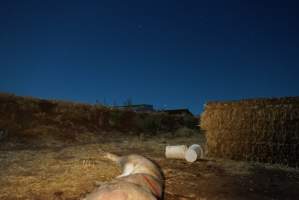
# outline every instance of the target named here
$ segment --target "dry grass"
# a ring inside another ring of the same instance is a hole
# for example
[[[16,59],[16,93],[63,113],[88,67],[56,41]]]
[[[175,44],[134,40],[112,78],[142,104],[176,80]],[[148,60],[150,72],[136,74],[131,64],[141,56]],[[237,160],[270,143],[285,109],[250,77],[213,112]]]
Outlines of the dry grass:
[[[82,136],[83,141],[79,141],[81,136],[88,132],[96,135],[100,135],[104,132],[118,131],[124,134],[131,133],[137,134],[141,132],[152,135],[168,132],[173,132],[177,129],[185,126],[193,128],[192,123],[197,120],[195,117],[177,116],[159,112],[142,113],[138,113],[131,110],[120,110],[94,105],[53,100],[46,100],[28,97],[22,97],[0,93],[0,129],[8,130],[8,140],[12,140],[12,143],[22,142],[27,143],[35,139],[41,140],[51,138],[58,141],[78,142],[85,143],[93,140],[87,141],[88,137]]]
[[[71,147],[60,149],[46,149],[38,151],[23,150],[21,151],[13,151],[1,152],[0,157],[1,158],[0,199],[51,199],[57,195],[67,197],[67,199],[77,198],[92,190],[94,183],[98,180],[105,181],[110,179],[120,172],[116,167],[108,161],[102,158],[103,153],[101,145],[84,145],[82,146]]]
[[[298,170],[287,168],[286,169],[275,166],[270,167],[259,164],[227,160],[210,158],[190,164],[183,160],[168,160],[164,158],[164,152],[166,144],[186,144],[199,143],[203,142],[197,134],[189,137],[179,137],[175,138],[167,137],[144,138],[142,141],[137,137],[132,137],[116,138],[112,141],[92,144],[78,145],[65,147],[21,150],[13,150],[0,151],[0,199],[8,200],[17,199],[48,200],[79,200],[96,187],[96,183],[110,180],[120,173],[118,167],[113,163],[103,158],[103,153],[108,151],[120,154],[138,153],[146,156],[157,162],[162,168],[166,179],[165,200],[191,199],[193,200],[208,199],[287,199],[299,193],[295,188],[299,186],[299,174]]]

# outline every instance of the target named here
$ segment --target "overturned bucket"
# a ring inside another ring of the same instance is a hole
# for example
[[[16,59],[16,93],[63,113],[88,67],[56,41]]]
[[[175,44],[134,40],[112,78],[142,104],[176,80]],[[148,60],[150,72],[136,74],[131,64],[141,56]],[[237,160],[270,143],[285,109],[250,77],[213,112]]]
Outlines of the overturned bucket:
[[[192,145],[186,150],[185,155],[185,159],[189,162],[194,162],[198,159],[200,159],[204,157],[204,152],[202,147],[198,144],[194,144]]]
[[[166,150],[165,154],[166,158],[181,159],[185,159],[185,154],[187,150],[188,149],[186,145],[176,145],[174,146],[166,146]]]

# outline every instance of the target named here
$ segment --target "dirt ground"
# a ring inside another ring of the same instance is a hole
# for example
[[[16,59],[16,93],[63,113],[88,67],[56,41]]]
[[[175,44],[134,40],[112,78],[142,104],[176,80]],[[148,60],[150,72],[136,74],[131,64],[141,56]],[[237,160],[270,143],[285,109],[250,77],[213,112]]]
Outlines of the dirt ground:
[[[13,150],[6,150],[2,149],[0,152],[0,199],[13,200],[17,199],[21,200],[25,199],[40,200],[74,200],[81,199],[96,187],[99,182],[108,181],[119,174],[121,172],[115,164],[103,158],[103,152],[111,152],[123,155],[131,153],[136,153],[144,155],[156,161],[161,167],[165,176],[165,200],[191,200],[257,199],[261,200],[290,199],[298,199],[299,193],[299,170],[278,166],[260,164],[208,158],[191,163],[181,160],[169,160],[164,157],[165,146],[169,144],[183,144],[202,143],[197,137],[182,137],[173,139],[169,138],[152,138],[142,139],[133,137],[131,138],[119,138],[110,142],[98,141],[94,143],[52,148],[32,148]]]

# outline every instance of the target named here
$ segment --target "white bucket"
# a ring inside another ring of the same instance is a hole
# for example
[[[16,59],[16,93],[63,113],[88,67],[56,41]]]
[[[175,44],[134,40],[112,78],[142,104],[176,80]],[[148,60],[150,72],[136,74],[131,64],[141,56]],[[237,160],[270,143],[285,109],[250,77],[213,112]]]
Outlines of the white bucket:
[[[203,149],[200,145],[196,144],[194,144],[190,146],[185,153],[185,159],[189,162],[195,162],[197,159],[202,158],[204,157],[204,153]]]
[[[185,159],[185,154],[187,150],[188,149],[186,145],[177,145],[175,146],[166,146],[166,150],[165,154],[166,158],[183,159]]]

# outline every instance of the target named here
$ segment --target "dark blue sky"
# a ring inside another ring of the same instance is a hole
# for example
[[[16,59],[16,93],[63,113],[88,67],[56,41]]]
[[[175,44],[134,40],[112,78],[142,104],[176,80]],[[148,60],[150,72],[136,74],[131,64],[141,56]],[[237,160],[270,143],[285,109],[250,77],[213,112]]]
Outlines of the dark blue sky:
[[[93,103],[97,100],[120,104],[130,97],[134,103],[150,103],[161,109],[165,104],[169,108],[187,107],[196,114],[200,113],[205,102],[209,100],[224,100],[259,97],[294,96],[299,94],[299,3],[292,1],[235,0],[159,1],[150,0],[146,1],[103,0],[89,1],[63,1],[1,0],[0,5],[0,91],[14,93],[18,95],[34,96],[44,98],[70,100]]]

